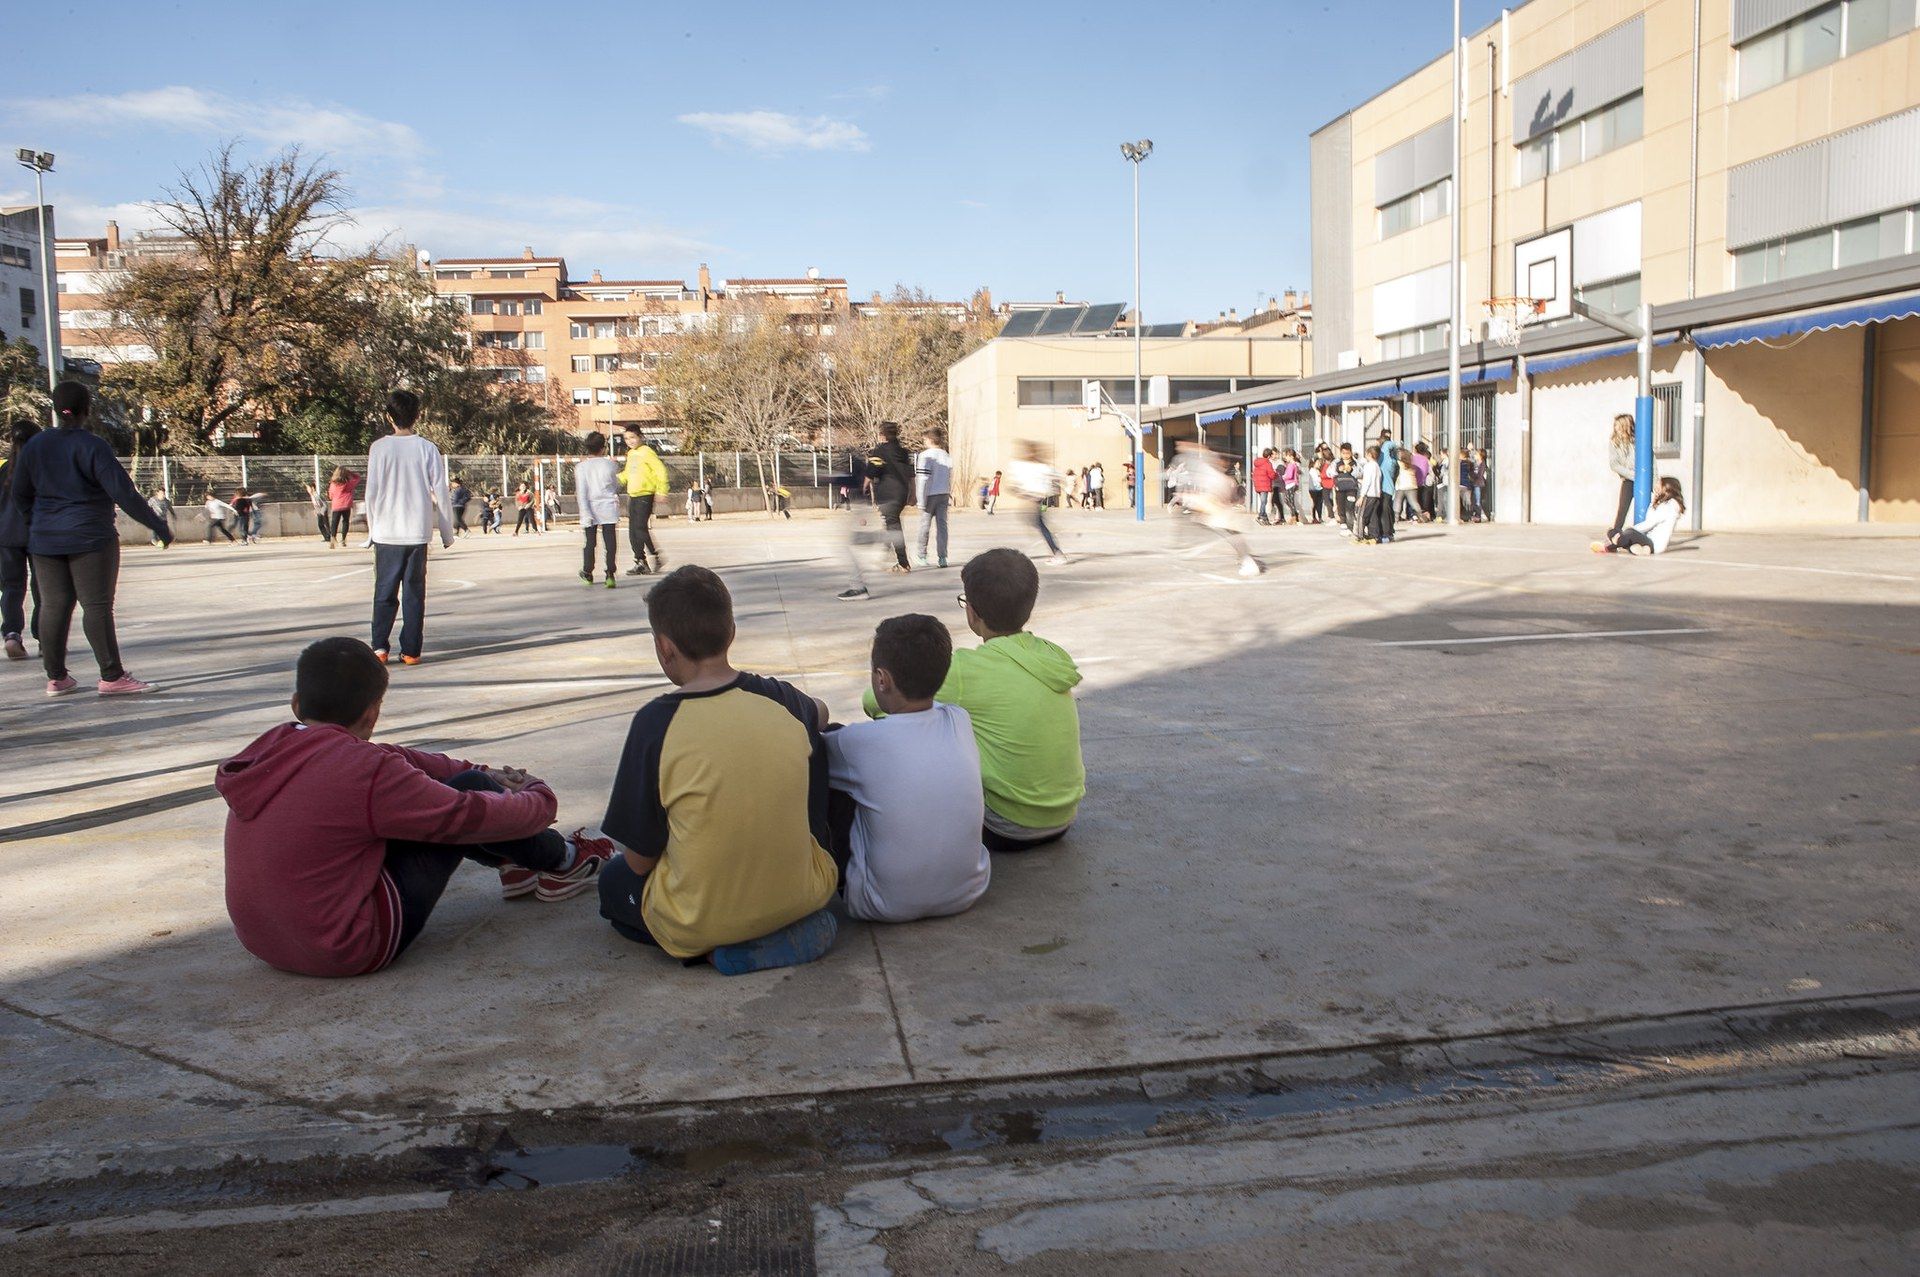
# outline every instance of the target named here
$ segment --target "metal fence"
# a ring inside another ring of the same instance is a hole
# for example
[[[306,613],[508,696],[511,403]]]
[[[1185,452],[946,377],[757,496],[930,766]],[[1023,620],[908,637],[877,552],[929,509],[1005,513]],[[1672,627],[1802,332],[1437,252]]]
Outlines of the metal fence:
[[[263,494],[266,501],[306,501],[306,484],[325,486],[336,466],[364,475],[366,455],[317,455],[283,456],[142,456],[126,461],[137,487],[146,494],[162,489],[176,502],[201,500],[207,492],[229,499],[234,493]],[[522,481],[537,489],[552,486],[563,496],[571,492],[574,456],[495,455],[448,455],[448,472],[475,490],[511,491]],[[752,453],[703,453],[662,455],[675,492],[708,481],[716,489],[760,486],[761,470]],[[775,453],[767,462],[765,482],[792,487],[825,485],[836,461],[847,466],[845,455],[810,452]]]

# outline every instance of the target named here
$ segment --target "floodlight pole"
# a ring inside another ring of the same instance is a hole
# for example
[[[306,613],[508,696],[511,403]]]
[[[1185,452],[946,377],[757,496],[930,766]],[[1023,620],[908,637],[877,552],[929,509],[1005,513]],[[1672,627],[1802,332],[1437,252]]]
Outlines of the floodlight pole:
[[[1450,241],[1447,411],[1442,438],[1438,440],[1440,456],[1459,473],[1449,444],[1462,438],[1461,419],[1462,406],[1460,344],[1462,338],[1460,209],[1461,195],[1463,69],[1460,0],[1453,0],[1451,145],[1449,237]],[[1458,484],[1442,485],[1435,479],[1435,489],[1449,494],[1443,522],[1449,525],[1458,525],[1459,498]]]
[[[1636,341],[1637,385],[1634,416],[1634,487],[1633,518],[1636,523],[1646,518],[1654,482],[1653,401],[1651,390],[1651,363],[1653,339],[1650,303],[1642,302],[1632,319],[1598,309],[1576,299],[1571,306],[1573,314],[1596,322]]]
[[[34,152],[29,147],[16,150],[16,160],[34,172],[39,246],[41,261],[41,305],[49,390],[56,388],[58,382],[56,338],[54,323],[54,299],[57,292],[57,283],[52,251],[47,232],[43,183],[44,173],[52,171],[55,157],[51,152]]]
[[[1133,326],[1135,361],[1133,430],[1134,511],[1136,522],[1144,522],[1146,515],[1143,435],[1142,429],[1143,331],[1141,291],[1140,187],[1140,165],[1153,149],[1151,140],[1143,139],[1137,142],[1122,144],[1123,155],[1133,166],[1133,219],[1134,287]]]

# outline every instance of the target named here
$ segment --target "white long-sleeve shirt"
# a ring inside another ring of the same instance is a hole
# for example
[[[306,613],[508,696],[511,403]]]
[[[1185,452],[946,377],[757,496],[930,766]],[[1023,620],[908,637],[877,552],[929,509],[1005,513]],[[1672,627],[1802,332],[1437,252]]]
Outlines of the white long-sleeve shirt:
[[[1665,552],[1681,512],[1678,501],[1668,500],[1653,505],[1644,519],[1634,525],[1636,530],[1647,536],[1652,543],[1652,551],[1656,554]]]
[[[615,463],[608,456],[584,458],[575,465],[576,496],[579,503],[580,519],[583,528],[618,523],[621,495]]]
[[[929,447],[921,452],[916,461],[916,504],[924,508],[927,497],[937,495],[951,495],[952,458],[943,448]]]
[[[377,545],[427,545],[437,528],[444,546],[452,546],[453,523],[446,466],[439,449],[432,442],[413,434],[396,434],[375,441],[370,448],[363,492],[369,539]]]

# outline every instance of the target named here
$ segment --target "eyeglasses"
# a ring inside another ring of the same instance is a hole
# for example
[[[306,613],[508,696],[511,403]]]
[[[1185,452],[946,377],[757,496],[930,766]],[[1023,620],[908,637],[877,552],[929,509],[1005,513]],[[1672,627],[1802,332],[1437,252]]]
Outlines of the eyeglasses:
[[[963,609],[968,605],[967,597],[963,592],[955,596],[957,601]]]

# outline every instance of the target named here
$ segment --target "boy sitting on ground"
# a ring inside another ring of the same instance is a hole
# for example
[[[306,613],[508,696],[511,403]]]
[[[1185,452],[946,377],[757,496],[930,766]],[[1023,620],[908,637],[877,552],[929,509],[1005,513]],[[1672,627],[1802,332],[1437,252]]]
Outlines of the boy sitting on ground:
[[[218,768],[215,785],[230,808],[225,834],[226,900],[237,937],[249,952],[281,970],[322,977],[366,975],[392,963],[416,939],[462,858],[498,869],[504,896],[561,900],[588,888],[611,851],[611,844],[578,831],[564,837],[550,828],[558,801],[546,783],[515,769],[495,769],[432,753],[370,742],[388,685],[388,671],[369,646],[355,639],[336,636],[307,646],[297,662],[292,710],[297,722],[274,728]]]
[[[1019,851],[1057,841],[1071,828],[1085,789],[1077,709],[1070,690],[1082,679],[1071,657],[1059,646],[1024,631],[1038,598],[1039,575],[1031,559],[1016,550],[1000,547],[976,556],[963,567],[961,601],[970,630],[985,641],[977,648],[954,651],[948,675],[934,696],[937,701],[963,708],[970,716],[979,754],[984,794],[983,842],[991,852]],[[881,709],[870,691],[864,701],[869,717],[877,717]]]
[[[902,922],[963,912],[988,888],[990,859],[981,841],[983,802],[980,761],[969,713],[958,705],[935,703],[935,693],[947,676],[954,653],[946,627],[931,616],[914,614],[886,619],[877,627],[871,653],[871,689],[883,719],[839,727],[826,733],[830,780],[829,813],[834,857],[841,866],[848,913],[868,921]]]
[[[722,580],[708,568],[686,564],[661,579],[647,594],[648,616],[659,666],[678,690],[658,697],[635,714],[615,778],[603,828],[621,852],[600,876],[601,912],[621,935],[687,961],[707,957],[726,974],[810,961],[830,947],[838,925],[824,908],[838,883],[836,868],[826,849],[826,759],[819,732],[827,717],[825,706],[786,682],[735,671],[727,656],[736,633],[730,595]]]

